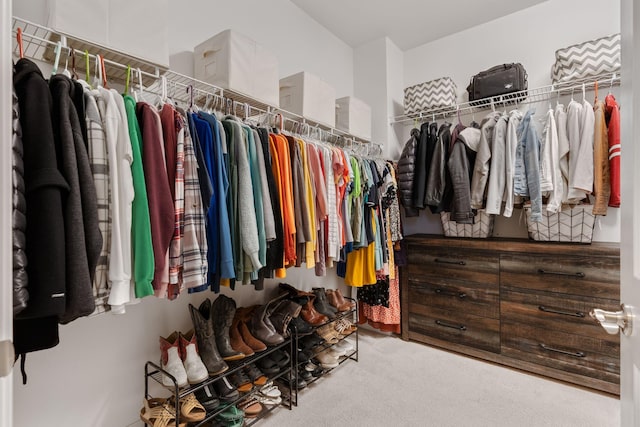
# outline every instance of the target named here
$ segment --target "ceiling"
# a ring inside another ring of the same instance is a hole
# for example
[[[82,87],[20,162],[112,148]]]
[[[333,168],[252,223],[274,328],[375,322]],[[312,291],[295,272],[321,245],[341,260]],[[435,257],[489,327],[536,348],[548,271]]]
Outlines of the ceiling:
[[[507,15],[543,2],[547,0],[371,0],[290,0],[296,5],[350,46],[356,47],[381,37],[387,36],[403,51]]]

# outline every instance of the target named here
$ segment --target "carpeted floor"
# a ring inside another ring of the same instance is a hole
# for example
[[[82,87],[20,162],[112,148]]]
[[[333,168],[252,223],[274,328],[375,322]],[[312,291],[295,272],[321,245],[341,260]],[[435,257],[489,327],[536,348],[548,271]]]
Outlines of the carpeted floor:
[[[510,427],[514,426],[567,427],[603,427],[620,425],[619,400],[610,397],[443,351],[419,344],[402,341],[397,337],[361,330],[359,363],[350,361],[301,392],[299,406],[292,411],[281,409],[273,412],[257,424],[264,427],[313,426],[422,426],[446,427],[471,426]]]

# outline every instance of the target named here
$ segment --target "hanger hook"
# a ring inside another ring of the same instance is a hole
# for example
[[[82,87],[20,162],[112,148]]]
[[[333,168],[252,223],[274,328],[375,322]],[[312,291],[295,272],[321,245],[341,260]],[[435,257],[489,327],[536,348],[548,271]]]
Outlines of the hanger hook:
[[[23,39],[23,35],[22,28],[18,26],[17,31],[16,38],[19,50],[19,54],[21,59],[24,58]]]

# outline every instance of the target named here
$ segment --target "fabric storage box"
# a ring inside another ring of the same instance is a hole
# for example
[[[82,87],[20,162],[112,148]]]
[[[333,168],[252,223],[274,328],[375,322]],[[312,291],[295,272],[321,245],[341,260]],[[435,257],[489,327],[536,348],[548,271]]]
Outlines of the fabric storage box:
[[[273,54],[248,37],[232,30],[226,30],[194,47],[194,70],[195,78],[222,88],[238,92],[273,106],[277,106],[279,101],[278,84],[279,75],[277,58]]]
[[[474,224],[460,224],[454,221],[450,220],[450,212],[441,212],[440,215],[445,237],[487,238],[492,236],[494,224],[494,215],[488,215],[484,209],[479,209],[474,219]]]
[[[556,51],[555,56],[555,62],[552,68],[551,77],[554,84],[565,82],[577,79],[582,79],[621,71],[621,59],[620,34],[613,35],[604,37],[563,48]]]
[[[280,108],[302,116],[308,119],[331,127],[335,127],[335,89],[330,85],[317,76],[307,72],[301,72],[296,74],[280,79]]]
[[[531,210],[530,206],[525,206],[525,216],[527,224],[528,233],[531,239],[538,241],[571,242],[578,243],[592,243],[593,231],[595,223],[595,217],[592,213],[593,205],[581,205],[573,206],[563,205],[562,210],[557,213],[553,214],[546,212],[546,205],[542,209],[542,222],[535,223],[529,220]]]
[[[355,136],[370,140],[372,129],[372,118],[371,107],[363,101],[356,98],[348,96],[336,100],[336,127]]]
[[[405,114],[413,114],[425,110],[433,108],[455,106],[457,97],[457,89],[455,84],[451,78],[447,77],[444,77],[418,84],[405,88],[404,93],[404,108]]]

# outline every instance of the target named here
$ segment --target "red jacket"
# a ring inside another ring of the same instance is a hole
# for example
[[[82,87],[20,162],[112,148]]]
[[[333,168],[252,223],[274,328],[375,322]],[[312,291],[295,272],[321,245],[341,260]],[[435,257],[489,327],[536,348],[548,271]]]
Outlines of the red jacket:
[[[605,99],[605,111],[608,128],[609,157],[610,173],[610,179],[611,191],[608,205],[612,207],[619,207],[621,202],[620,187],[620,155],[621,151],[620,134],[620,118],[619,107],[613,95],[609,93]]]

